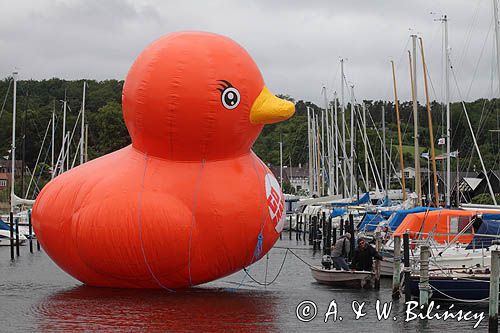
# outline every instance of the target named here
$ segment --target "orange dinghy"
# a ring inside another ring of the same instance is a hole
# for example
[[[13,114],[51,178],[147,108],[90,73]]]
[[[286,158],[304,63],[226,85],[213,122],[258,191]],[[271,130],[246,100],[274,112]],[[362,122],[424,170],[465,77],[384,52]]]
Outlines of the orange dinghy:
[[[251,264],[263,256],[276,242],[284,223],[284,198],[277,181],[265,164],[250,150],[264,125],[288,119],[295,112],[293,103],[276,98],[265,86],[259,69],[245,50],[232,40],[216,34],[199,32],[181,32],[167,35],[149,45],[138,57],[131,68],[124,84],[122,102],[124,119],[132,141],[132,145],[68,171],[47,184],[40,193],[33,208],[33,223],[38,239],[49,256],[65,271],[86,284],[96,286],[142,288],[185,288],[223,277]]]

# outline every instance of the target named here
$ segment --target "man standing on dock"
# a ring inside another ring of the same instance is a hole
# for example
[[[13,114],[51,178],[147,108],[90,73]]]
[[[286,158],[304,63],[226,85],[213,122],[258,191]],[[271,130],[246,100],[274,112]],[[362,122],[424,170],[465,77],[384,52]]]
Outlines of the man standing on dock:
[[[349,270],[349,266],[347,263],[346,259],[349,255],[350,249],[350,242],[351,234],[347,233],[340,237],[336,242],[332,249],[331,254],[334,265],[337,270]]]

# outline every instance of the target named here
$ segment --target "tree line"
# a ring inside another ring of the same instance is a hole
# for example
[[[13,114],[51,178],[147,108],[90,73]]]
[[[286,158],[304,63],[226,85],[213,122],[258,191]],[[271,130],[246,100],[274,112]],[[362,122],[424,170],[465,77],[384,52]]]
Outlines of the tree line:
[[[55,78],[47,80],[22,80],[17,82],[17,119],[16,123],[17,141],[17,159],[24,159],[28,168],[33,169],[54,108],[57,114],[56,153],[60,150],[62,139],[61,123],[62,119],[62,100],[66,97],[68,107],[67,118],[67,129],[72,130],[76,122],[82,103],[83,80],[70,81]],[[88,84],[86,98],[86,121],[88,125],[88,159],[96,158],[126,146],[131,142],[121,114],[121,95],[124,81],[114,80],[97,81],[85,80]],[[280,96],[296,103],[296,115],[288,121],[266,126],[252,148],[264,162],[271,165],[280,165],[279,142],[283,142],[283,164],[296,166],[308,164],[307,107],[316,112],[322,112],[321,107],[309,101],[298,100],[286,95]],[[487,169],[500,169],[500,152],[499,113],[498,100],[480,99],[469,103],[465,102]],[[381,144],[379,138],[381,131],[382,107],[385,111],[387,146],[395,166],[399,167],[397,144],[396,112],[394,102],[365,100],[367,112],[367,133],[376,161],[380,164],[381,154]],[[478,158],[474,151],[472,140],[461,103],[452,103],[451,108],[452,130],[452,149],[460,152],[462,168],[480,169]],[[0,156],[8,156],[11,145],[12,115],[12,78],[6,78],[0,81],[0,95],[2,106],[0,113]],[[413,123],[411,102],[402,101],[399,106],[404,146],[413,146]],[[432,102],[431,106],[435,139],[445,135],[444,106],[437,102]],[[424,151],[429,148],[429,134],[425,105],[419,105],[419,142]],[[355,143],[359,162],[363,164],[364,156],[363,142],[358,132]],[[50,131],[41,155],[43,163],[50,163],[49,145]],[[413,149],[405,149],[405,165],[414,164]],[[42,182],[50,179],[49,168],[45,167],[41,177]],[[350,105],[346,105],[346,121],[348,128],[350,123]],[[78,138],[69,149],[73,152],[77,150]],[[75,136],[79,138],[78,128]]]

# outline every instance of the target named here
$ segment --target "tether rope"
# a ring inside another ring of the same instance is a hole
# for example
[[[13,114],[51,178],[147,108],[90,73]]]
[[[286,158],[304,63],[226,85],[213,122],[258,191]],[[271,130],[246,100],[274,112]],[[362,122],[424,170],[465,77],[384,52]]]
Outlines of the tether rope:
[[[148,159],[148,154],[144,154],[144,167],[139,194],[138,195],[138,227],[141,249],[144,261],[151,275],[157,284],[164,289],[172,292],[176,292],[162,284],[156,276],[149,264],[145,251],[144,247],[142,231],[141,211],[142,201],[142,195],[144,191],[144,186],[145,178],[147,170],[147,166],[149,158]]]

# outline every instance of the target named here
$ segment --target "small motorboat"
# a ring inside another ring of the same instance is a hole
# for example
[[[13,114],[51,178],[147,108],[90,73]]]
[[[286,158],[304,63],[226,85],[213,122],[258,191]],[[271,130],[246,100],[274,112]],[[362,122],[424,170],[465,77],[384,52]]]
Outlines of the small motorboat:
[[[375,273],[368,271],[351,271],[331,269],[326,269],[322,267],[316,266],[310,266],[312,276],[316,279],[318,283],[339,286],[353,288],[370,288],[374,279]]]

